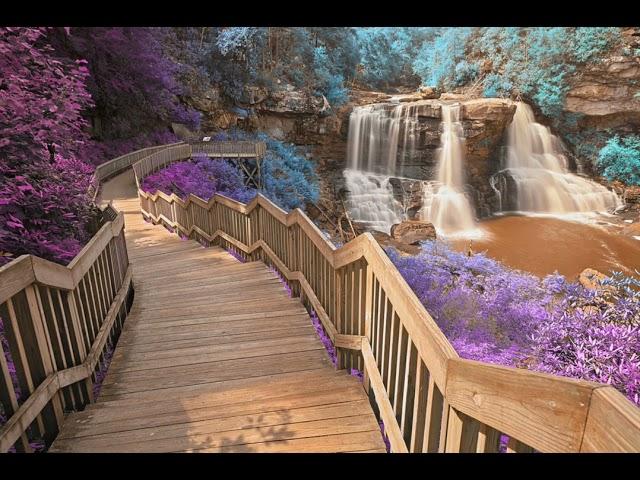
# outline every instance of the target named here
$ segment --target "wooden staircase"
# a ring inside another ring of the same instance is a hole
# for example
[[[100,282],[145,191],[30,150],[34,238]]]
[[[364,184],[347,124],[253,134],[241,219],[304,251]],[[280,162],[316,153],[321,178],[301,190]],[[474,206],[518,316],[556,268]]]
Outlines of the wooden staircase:
[[[69,414],[49,452],[314,452],[385,451],[380,429],[362,385],[358,379],[334,368],[312,325],[311,320],[299,300],[290,298],[276,274],[261,262],[242,263],[220,247],[204,248],[193,240],[181,240],[161,227],[145,223],[138,212],[138,198],[127,198],[127,180],[123,177],[120,189],[116,183],[105,192],[115,199],[116,209],[125,212],[125,236],[133,273],[135,299],[124,326],[97,401],[81,412]]]

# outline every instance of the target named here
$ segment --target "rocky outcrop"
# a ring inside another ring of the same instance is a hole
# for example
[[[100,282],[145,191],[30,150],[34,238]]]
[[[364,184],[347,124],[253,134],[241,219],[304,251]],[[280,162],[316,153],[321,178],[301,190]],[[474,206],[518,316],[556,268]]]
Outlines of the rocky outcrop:
[[[391,238],[407,245],[416,245],[423,241],[436,239],[436,231],[434,226],[431,222],[412,220],[407,220],[391,226],[390,234]]]
[[[500,169],[500,148],[504,143],[505,132],[512,120],[516,107],[515,103],[509,100],[494,98],[480,98],[463,102],[462,116],[465,139],[465,171],[468,184],[472,187],[469,193],[473,196],[478,216],[483,217],[489,215],[498,209],[497,199],[488,179]]]
[[[640,128],[640,54],[640,27],[625,29],[620,37],[620,44],[607,55],[598,58],[578,68],[575,74],[568,78],[569,87],[563,108],[565,115],[573,116],[576,122],[566,122],[560,126],[560,134],[569,139],[576,137],[577,141],[572,141],[578,155],[577,162],[590,173],[594,173],[593,164],[599,150],[609,138],[615,134],[621,135],[636,134]]]
[[[589,63],[579,70],[573,77],[569,79],[570,87],[567,93],[565,103],[565,111],[583,115],[588,118],[582,119],[583,124],[588,123],[606,124],[610,127],[629,122],[640,123],[640,96],[637,95],[640,90],[638,86],[640,79],[640,56],[634,53],[640,46],[640,29],[629,29],[622,35],[622,49],[613,52],[608,56]]]
[[[640,186],[629,186],[624,189],[622,197],[623,201],[627,204],[636,206],[640,206]]]

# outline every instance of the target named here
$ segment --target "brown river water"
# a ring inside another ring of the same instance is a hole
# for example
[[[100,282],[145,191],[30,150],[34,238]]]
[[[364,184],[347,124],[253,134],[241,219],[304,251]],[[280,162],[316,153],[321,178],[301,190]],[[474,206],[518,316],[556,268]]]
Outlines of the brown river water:
[[[486,251],[487,255],[517,269],[527,271],[539,276],[543,276],[557,271],[570,279],[575,279],[584,268],[594,268],[604,273],[614,270],[620,270],[627,274],[633,274],[634,269],[640,270],[640,240],[617,233],[619,226],[578,223],[551,217],[536,217],[511,215],[491,218],[480,222],[480,228],[484,231],[483,239],[472,240],[471,247],[475,253]],[[455,240],[450,243],[457,250],[466,251],[469,246],[469,240]]]

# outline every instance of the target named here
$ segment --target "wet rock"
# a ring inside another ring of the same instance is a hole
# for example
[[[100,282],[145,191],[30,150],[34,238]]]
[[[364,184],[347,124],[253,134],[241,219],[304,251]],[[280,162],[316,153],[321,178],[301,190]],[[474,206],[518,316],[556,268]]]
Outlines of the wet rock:
[[[597,289],[601,288],[603,280],[604,280],[608,277],[597,270],[590,268],[586,268],[578,275],[578,280],[582,286],[588,289]]]
[[[390,237],[406,245],[415,245],[422,241],[436,239],[436,233],[434,225],[430,222],[415,220],[407,220],[391,226]]]
[[[195,140],[199,138],[198,132],[194,132],[186,125],[181,123],[177,123],[173,122],[171,126],[173,132],[179,139],[184,141]]]
[[[394,239],[389,235],[385,233],[377,231],[370,232],[374,238],[383,248],[391,246],[395,248],[399,251],[404,254],[411,255],[415,255],[419,254],[421,250],[419,246],[415,245],[406,244]]]

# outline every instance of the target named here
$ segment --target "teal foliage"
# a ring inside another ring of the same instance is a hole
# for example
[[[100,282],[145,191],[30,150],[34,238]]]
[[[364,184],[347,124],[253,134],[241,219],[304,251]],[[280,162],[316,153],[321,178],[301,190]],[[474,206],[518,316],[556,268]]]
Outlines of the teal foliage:
[[[513,87],[513,85],[509,80],[505,79],[500,76],[496,74],[490,74],[485,78],[484,82],[483,97],[501,97],[503,98],[508,97]]]
[[[576,65],[589,61],[593,61],[617,45],[620,28],[587,27],[581,28],[556,27],[550,28],[491,27],[474,29],[466,35],[466,60],[470,62],[474,59],[481,60],[488,65],[484,69],[484,97],[519,95],[536,104],[543,114],[555,118],[560,116],[568,88],[568,78],[576,71]],[[449,59],[439,63],[431,69],[444,86],[455,86],[455,69],[452,61],[463,50],[447,31],[433,44],[448,51]],[[414,69],[422,66],[414,62]]]
[[[477,65],[471,65],[465,58],[466,44],[474,29],[467,27],[461,28],[449,28],[445,29],[433,39],[424,41],[421,46],[413,63],[413,69],[422,79],[424,84],[449,88],[461,85],[473,79],[479,70]]]
[[[377,27],[355,28],[359,50],[360,62],[364,69],[362,81],[374,87],[381,88],[404,82],[411,81],[417,72],[412,67],[412,63],[418,52],[418,47],[425,42],[432,41],[439,30],[435,28]]]
[[[619,180],[630,185],[640,185],[640,136],[634,135],[621,138],[617,135],[609,139],[604,147],[600,150],[596,164],[601,170],[604,176],[609,180]]]
[[[347,90],[344,86],[344,77],[339,73],[331,70],[336,68],[335,65],[328,56],[326,47],[321,46],[314,49],[314,67],[315,73],[318,79],[318,90],[325,95],[327,99],[332,105],[337,106],[344,104],[348,99],[348,95]]]
[[[235,140],[257,140],[264,141],[268,148],[262,165],[263,187],[262,193],[268,198],[285,210],[290,210],[304,207],[306,201],[317,202],[319,198],[319,180],[315,164],[312,160],[306,157],[295,145],[286,143],[272,138],[264,133],[252,133],[236,129],[225,132],[220,132],[213,137],[215,141]]]
[[[318,202],[319,196],[319,183],[314,163],[302,155],[298,154],[295,146],[273,139],[265,134],[260,133],[257,138],[267,143],[267,153],[264,160],[262,170],[265,195],[285,210],[291,210],[295,208],[304,208],[306,201]]]
[[[574,43],[574,54],[577,61],[582,62],[586,62],[592,60],[615,44],[618,38],[619,33],[619,29],[615,27],[577,27],[575,32]]]

